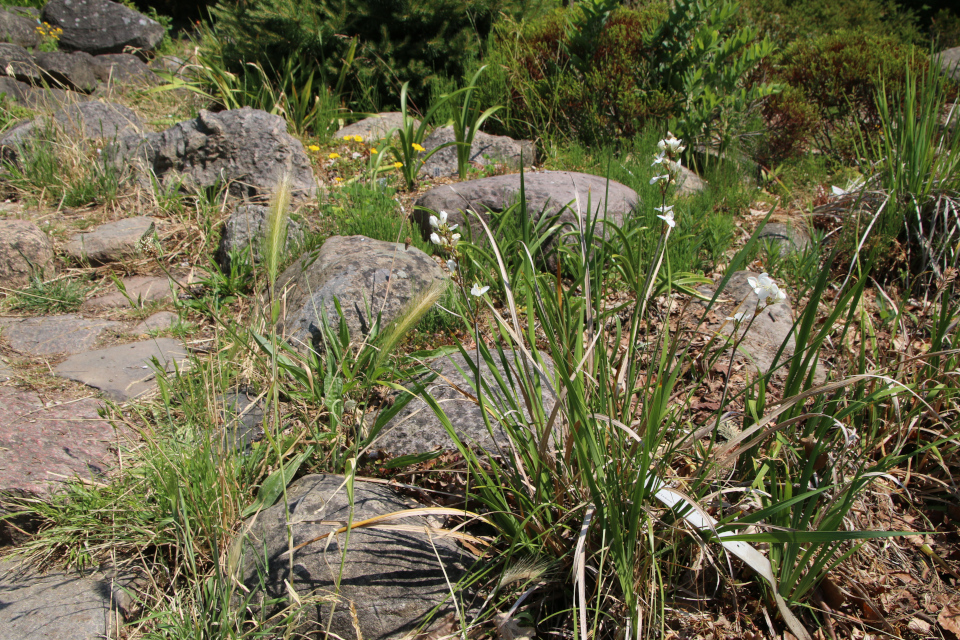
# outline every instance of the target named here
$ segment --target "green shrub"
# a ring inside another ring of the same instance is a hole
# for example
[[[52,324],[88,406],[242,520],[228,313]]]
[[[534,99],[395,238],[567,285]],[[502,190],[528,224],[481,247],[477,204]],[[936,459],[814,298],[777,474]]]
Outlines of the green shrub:
[[[844,31],[811,40],[800,40],[787,47],[773,71],[775,77],[790,87],[781,95],[770,100],[765,107],[765,114],[773,132],[767,148],[760,154],[764,159],[774,163],[796,155],[812,146],[837,159],[846,161],[855,157],[857,126],[872,140],[879,132],[880,120],[874,96],[882,78],[889,90],[898,91],[903,85],[907,64],[912,64],[915,71],[922,72],[929,63],[928,56],[915,54],[913,47],[902,43],[895,38]]]
[[[410,81],[412,99],[424,100],[429,79],[437,73],[457,78],[463,75],[465,62],[476,57],[499,11],[522,14],[529,3],[523,0],[399,0],[345,0],[336,6],[322,0],[265,0],[255,3],[238,0],[221,0],[212,10],[225,59],[237,70],[245,63],[256,62],[267,68],[279,68],[280,63],[293,54],[317,62],[325,79],[336,78],[354,39],[357,43],[357,59],[347,84],[350,101],[364,109],[378,109],[397,102],[402,84]]]

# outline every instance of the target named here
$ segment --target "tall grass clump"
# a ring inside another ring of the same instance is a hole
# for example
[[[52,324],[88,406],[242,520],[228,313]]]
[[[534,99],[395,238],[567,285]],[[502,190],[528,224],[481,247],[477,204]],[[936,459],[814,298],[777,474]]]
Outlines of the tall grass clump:
[[[828,337],[863,332],[861,308],[866,277],[850,283],[821,307],[831,283],[830,265],[820,271],[792,331],[798,350],[788,358],[782,344],[771,368],[734,384],[729,372],[744,336],[765,306],[784,300],[785,294],[766,273],[749,281],[759,301],[724,322],[733,331],[708,333],[706,346],[694,338],[721,297],[723,286],[757,244],[755,237],[732,262],[716,294],[685,303],[676,298],[675,273],[669,268],[669,248],[684,206],[666,204],[683,144],[669,137],[661,141],[654,161],[663,169],[651,182],[662,191],[658,201],[659,238],[651,255],[625,250],[633,238],[608,224],[605,240],[598,222],[578,208],[578,224],[561,248],[569,278],[540,272],[532,249],[520,243],[518,269],[480,217],[493,262],[468,272],[465,266],[482,254],[464,242],[442,214],[431,219],[435,243],[447,256],[459,287],[464,328],[476,342],[476,352],[459,347],[468,365],[464,373],[491,437],[502,428],[508,436],[496,452],[478,452],[460,438],[439,402],[422,392],[466,461],[471,478],[466,500],[494,524],[498,537],[492,561],[504,578],[494,581],[485,603],[507,607],[519,598],[540,629],[558,627],[577,637],[641,638],[666,634],[668,604],[677,596],[744,563],[754,571],[754,585],[773,599],[781,623],[797,638],[810,638],[811,617],[798,609],[820,580],[855,556],[859,544],[898,533],[859,527],[855,509],[885,472],[954,435],[938,414],[927,412],[932,402],[955,402],[956,384],[931,386],[864,356],[817,387],[818,358]],[[719,402],[706,421],[695,425],[689,417],[715,362],[727,369]],[[899,424],[909,415],[935,434],[917,445],[901,439]],[[603,291],[612,278],[626,287],[628,302],[610,307]],[[923,357],[926,376],[942,372],[943,361]],[[723,444],[717,434],[726,423],[735,423],[738,433]],[[520,588],[508,586],[518,571],[527,576]],[[953,317],[955,306],[943,307],[944,317]],[[489,299],[498,287],[502,306]],[[692,317],[691,329],[680,320]]]

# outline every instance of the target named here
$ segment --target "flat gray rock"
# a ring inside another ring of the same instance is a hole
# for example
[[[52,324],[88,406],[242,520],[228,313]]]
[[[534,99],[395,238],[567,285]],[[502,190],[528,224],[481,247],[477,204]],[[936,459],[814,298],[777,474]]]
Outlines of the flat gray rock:
[[[216,258],[224,273],[229,273],[231,267],[230,253],[249,249],[253,263],[259,263],[261,259],[261,249],[268,232],[269,207],[260,205],[240,205],[234,211],[225,222]],[[284,248],[284,255],[290,255],[303,241],[304,235],[300,225],[296,220],[288,219],[286,242]]]
[[[191,189],[201,189],[221,184],[228,185],[231,193],[241,198],[264,201],[277,190],[283,176],[289,176],[292,197],[296,200],[310,199],[316,195],[317,185],[310,160],[301,142],[288,134],[286,122],[279,116],[245,107],[216,113],[201,110],[195,119],[179,123],[164,132],[122,136],[106,155],[123,164],[129,164],[140,171],[141,179],[150,184],[150,171],[166,185],[176,185]]]
[[[433,283],[445,280],[446,276],[434,260],[415,247],[402,244],[378,241],[362,236],[333,236],[325,241],[319,252],[302,256],[277,279],[276,292],[285,292],[286,317],[281,321],[285,337],[296,345],[320,348],[321,309],[325,309],[329,321],[334,328],[339,322],[334,300],[340,301],[352,339],[358,340],[370,330],[377,313],[381,313],[381,327],[385,327],[415,295],[429,288]]]
[[[535,221],[560,213],[559,224],[575,225],[578,211],[582,213],[584,224],[590,218],[606,219],[618,225],[622,225],[624,217],[637,207],[638,199],[636,192],[622,184],[597,176],[582,173],[559,171],[525,173],[523,177],[528,212]],[[430,190],[418,199],[412,218],[418,224],[424,239],[428,238],[432,230],[429,225],[429,215],[444,210],[448,212],[450,223],[465,224],[464,211],[470,210],[479,214],[490,225],[490,212],[503,212],[519,201],[521,174],[509,174],[439,186]],[[469,216],[474,241],[486,238],[483,230],[474,217]],[[597,220],[597,233],[602,234],[603,225]]]
[[[137,324],[130,332],[136,335],[145,334],[156,331],[162,331],[170,329],[179,320],[179,316],[175,313],[167,311],[162,311],[152,315],[143,321]]]
[[[95,312],[103,309],[124,308],[129,308],[163,300],[172,300],[176,287],[171,280],[165,277],[141,276],[133,276],[121,279],[126,295],[118,290],[107,294],[86,300],[81,306],[81,311],[88,312]]]
[[[157,22],[132,9],[109,0],[50,0],[43,8],[43,20],[64,30],[59,41],[61,49],[85,51],[92,54],[123,53],[126,47],[151,51],[161,42],[165,33],[164,27]]]
[[[23,47],[32,48],[39,46],[40,38],[36,30],[37,25],[36,21],[6,10],[0,9],[0,40]]]
[[[183,367],[188,354],[179,341],[165,338],[121,345],[73,355],[54,369],[56,374],[82,383],[100,390],[111,399],[118,401],[126,401],[156,388],[156,376],[152,362],[154,358],[166,372],[173,371],[175,365]]]
[[[960,81],[960,47],[955,47],[941,51],[936,57],[944,73],[957,81]]]
[[[61,89],[37,87],[9,77],[0,76],[0,93],[4,93],[11,100],[21,105],[34,109],[45,109],[50,108],[54,105],[61,105],[71,100],[84,100],[88,98],[81,94],[71,94]]]
[[[383,112],[353,123],[342,128],[335,134],[335,138],[351,137],[358,135],[367,143],[378,141],[386,137],[390,130],[402,128],[403,124],[402,112]],[[414,127],[420,127],[420,121],[414,118]]]
[[[23,151],[38,140],[51,134],[66,137],[72,140],[82,139],[114,141],[120,135],[144,130],[144,124],[134,112],[125,106],[95,101],[90,101],[70,105],[54,113],[53,117],[40,116],[32,120],[22,122],[6,132],[0,140],[0,149],[5,159],[16,162]]]
[[[94,68],[95,63],[92,55],[82,52],[69,53],[57,51],[55,52],[41,52],[35,55],[36,64],[40,67],[53,86],[61,86],[66,89],[86,93],[92,93],[97,87],[97,78]]]
[[[680,174],[677,183],[676,194],[680,196],[689,196],[703,191],[708,184],[694,172],[685,166],[681,166]]]
[[[0,278],[6,287],[11,288],[23,287],[29,283],[31,275],[35,274],[44,279],[54,274],[54,259],[53,248],[45,233],[33,222],[15,219],[0,219]]]
[[[427,364],[440,374],[426,390],[436,400],[450,421],[459,438],[467,445],[481,449],[493,455],[503,456],[512,451],[509,438],[501,424],[494,422],[492,438],[485,424],[478,404],[458,391],[454,385],[476,396],[477,385],[473,370],[460,352],[449,356],[437,358]],[[429,405],[418,397],[410,401],[380,432],[370,447],[371,451],[381,450],[393,456],[398,456],[430,452],[437,449],[457,450],[446,430]],[[513,394],[509,403],[504,402],[505,398],[486,362],[480,362],[480,378],[483,382],[482,392],[492,394],[486,397],[502,416],[515,406],[525,407],[522,395]],[[516,379],[519,363],[511,360],[508,367],[498,361],[495,366],[503,380]],[[547,390],[537,400],[548,416],[556,401]],[[477,352],[474,350],[467,352],[472,364],[476,364]],[[547,358],[547,375],[553,375],[552,362]],[[524,408],[525,417],[529,420],[530,413]]]
[[[0,636],[6,640],[35,640],[39,638],[54,640],[98,640],[115,637],[116,621],[112,612],[110,583],[104,576],[90,573],[83,575],[55,572],[41,575],[31,568],[23,568],[7,559],[0,563]]]
[[[143,242],[154,233],[156,220],[152,217],[138,216],[100,225],[91,231],[75,234],[63,248],[65,253],[77,262],[88,262],[92,264],[102,264],[118,261],[137,255],[141,252]]]
[[[134,55],[123,53],[105,54],[93,57],[94,69],[97,80],[107,83],[130,85],[141,85],[150,86],[160,84],[161,80],[141,59]]]
[[[734,328],[734,321],[723,323],[722,319],[738,313],[744,313],[740,335],[744,336],[739,350],[750,355],[745,358],[741,352],[737,357],[745,360],[752,369],[762,374],[768,373],[773,367],[778,350],[785,343],[783,351],[776,363],[777,367],[782,367],[781,371],[786,372],[785,363],[794,355],[796,348],[793,326],[795,319],[789,296],[784,302],[767,306],[757,314],[758,297],[748,282],[748,278],[760,275],[747,271],[738,271],[733,274],[720,295],[720,301],[712,307],[720,321],[715,325],[708,325],[704,328],[708,331],[720,330],[726,335],[732,335]],[[819,383],[825,379],[822,364],[815,375],[815,382]],[[706,295],[712,296],[716,288],[703,287],[699,290]],[[755,314],[757,318],[749,324]],[[725,353],[724,361],[730,356]]]
[[[57,402],[47,394],[42,398],[35,392],[9,387],[0,387],[0,406],[4,407],[0,421],[0,494],[36,497],[45,497],[61,486],[63,482],[76,478],[87,480],[103,481],[109,470],[117,464],[117,434],[111,423],[99,417],[98,410],[103,404],[95,398]]]
[[[224,421],[223,430],[223,442],[225,450],[232,449],[239,451],[245,451],[254,443],[262,439],[264,435],[264,405],[262,400],[258,400],[256,395],[239,391],[225,393],[218,397],[218,405],[222,406],[221,415]]]
[[[506,136],[496,136],[477,131],[470,149],[469,162],[472,167],[481,168],[492,165],[500,165],[510,170],[519,170],[522,166],[531,167],[535,159],[535,146],[531,140],[515,140]],[[420,170],[421,175],[429,177],[449,177],[458,176],[457,149],[455,144],[434,153],[426,162]],[[425,154],[447,143],[455,143],[455,134],[452,126],[435,129],[424,141]]]
[[[0,383],[8,380],[14,376],[14,372],[8,362],[4,359],[0,358]]]
[[[60,354],[73,354],[93,348],[101,336],[110,331],[120,331],[121,323],[105,320],[84,318],[75,314],[66,315],[20,318],[0,318],[0,335],[11,348],[23,354],[33,356],[52,356]]]
[[[0,43],[0,70],[6,75],[17,80],[31,84],[41,84],[44,76],[31,55],[24,48],[14,44]]]
[[[779,254],[784,257],[792,253],[802,252],[810,248],[811,242],[809,234],[805,228],[792,224],[775,222],[766,224],[757,236],[761,242],[770,242],[779,247]]]
[[[354,529],[347,545],[343,536],[336,537],[326,546],[326,541],[317,541],[294,553],[292,576],[288,559],[280,556],[288,550],[285,508],[289,513],[294,545],[300,544],[331,532],[336,527],[319,521],[348,521],[350,510],[342,476],[308,475],[292,483],[287,490],[287,506],[281,502],[247,521],[243,529],[249,531],[243,539],[242,579],[253,592],[254,604],[262,602],[263,597],[286,597],[288,579],[301,599],[312,595],[323,596],[323,603],[305,608],[308,618],[298,632],[310,637],[329,626],[333,637],[382,640],[412,637],[435,607],[440,607],[432,619],[438,619],[453,611],[447,579],[455,586],[464,572],[464,562],[470,562],[452,539],[421,531]],[[402,499],[386,486],[355,482],[353,522],[418,506]],[[427,520],[417,517],[403,520],[403,524],[414,526],[432,526]],[[340,570],[342,558],[343,572],[339,592],[334,592],[335,579]],[[338,601],[332,619],[328,619],[332,597]],[[259,576],[263,576],[265,592],[260,590]],[[359,628],[354,628],[353,611]]]

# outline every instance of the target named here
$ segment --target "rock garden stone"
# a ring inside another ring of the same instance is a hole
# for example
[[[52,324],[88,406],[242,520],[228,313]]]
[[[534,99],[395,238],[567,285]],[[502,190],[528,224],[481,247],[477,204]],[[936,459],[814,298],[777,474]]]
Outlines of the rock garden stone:
[[[52,104],[63,104],[67,99],[68,93],[61,89],[36,87],[9,77],[0,76],[0,93],[4,94],[10,99],[24,106],[35,109],[48,107]],[[85,99],[85,96],[78,96],[78,99]]]
[[[0,138],[0,148],[5,159],[16,161],[22,149],[44,136],[56,133],[71,139],[83,138],[113,141],[121,134],[143,130],[144,126],[139,117],[128,108],[121,105],[91,101],[68,106],[55,113],[52,119],[41,117],[19,124]]]
[[[53,248],[45,233],[33,222],[14,219],[2,219],[0,223],[0,278],[5,288],[18,288],[28,284],[33,273],[45,279],[54,273],[54,257]]]
[[[15,375],[13,370],[9,364],[4,358],[0,358],[0,382],[6,381],[10,379]]]
[[[140,216],[108,223],[99,226],[92,231],[75,234],[63,248],[66,254],[78,262],[88,262],[92,264],[103,264],[122,260],[140,253],[144,243],[155,231],[155,218]]]
[[[54,356],[60,354],[72,354],[91,349],[104,334],[111,331],[120,331],[121,323],[105,320],[84,318],[75,314],[62,315],[25,318],[0,318],[0,335],[12,349],[22,354],[32,356]]]
[[[126,295],[119,290],[100,296],[86,300],[81,307],[81,312],[94,312],[105,309],[126,308],[166,300],[172,300],[176,286],[169,278],[148,276],[131,276],[121,280]]]
[[[559,223],[571,225],[577,221],[578,203],[585,222],[589,216],[599,216],[619,225],[623,223],[623,218],[637,208],[638,198],[636,192],[622,184],[589,174],[561,171],[547,171],[524,174],[524,183],[528,213],[536,220],[560,213]],[[510,174],[439,186],[430,190],[418,199],[412,218],[419,226],[424,238],[428,238],[432,230],[429,225],[429,217],[433,212],[448,211],[450,223],[465,224],[463,211],[471,210],[481,215],[489,226],[491,220],[488,211],[501,213],[519,201],[520,174]],[[485,238],[484,231],[474,217],[469,216],[472,235],[475,240]],[[598,221],[598,233],[602,233],[602,226]]]
[[[40,17],[40,11],[36,7],[28,6],[6,6],[7,11],[31,20],[35,26]]]
[[[167,311],[162,311],[152,315],[136,325],[131,331],[134,335],[147,334],[153,332],[168,330],[178,322],[179,316],[175,313]]]
[[[233,449],[239,451],[244,451],[263,438],[264,409],[262,401],[258,401],[256,396],[245,392],[238,391],[225,393],[218,400],[218,404],[224,408],[221,413],[224,421],[223,434],[224,449]]]
[[[471,147],[469,159],[472,166],[481,168],[491,165],[501,165],[511,170],[519,170],[522,164],[526,167],[532,166],[535,159],[535,146],[531,140],[515,140],[506,136],[496,136],[477,131]],[[429,158],[419,172],[427,177],[449,177],[458,175],[457,150],[455,145],[444,148]],[[456,141],[453,127],[441,127],[433,131],[422,143],[428,153],[439,146]]]
[[[508,455],[511,450],[509,437],[500,424],[494,424],[493,438],[488,431],[478,404],[460,393],[457,387],[475,395],[477,386],[471,363],[476,364],[477,352],[468,350],[469,364],[460,353],[437,358],[428,363],[429,367],[440,374],[426,389],[444,411],[458,435],[464,443],[498,456]],[[382,451],[392,456],[398,456],[430,452],[438,449],[457,450],[446,430],[429,405],[418,397],[412,400],[384,426],[370,447],[370,451]],[[480,361],[480,377],[495,395],[494,406],[503,406],[504,398],[488,365]],[[537,400],[548,414],[553,410],[555,399],[547,390]],[[498,361],[496,367],[501,377],[508,380],[504,365]],[[511,376],[516,379],[518,362],[511,361]],[[547,358],[547,375],[553,375],[552,362]],[[521,396],[510,401],[522,407],[525,403]],[[531,415],[524,409],[525,416],[529,420]],[[518,361],[523,356],[517,354]]]
[[[36,30],[37,25],[35,21],[12,12],[6,10],[0,9],[0,41],[6,42],[27,48],[33,48],[38,46],[40,42],[40,37]]]
[[[677,182],[676,194],[680,196],[686,196],[693,195],[702,191],[706,188],[707,183],[694,172],[685,166],[681,166],[680,176]]]
[[[14,44],[0,43],[0,69],[9,77],[31,84],[41,84],[43,75],[33,58],[24,48]]]
[[[373,116],[369,117],[341,128],[336,134],[337,138],[360,135],[365,142],[369,143],[384,139],[391,129],[400,129],[403,125],[403,117],[401,112],[383,112]],[[419,127],[421,121],[414,119],[415,126]]]
[[[955,80],[960,81],[960,47],[954,47],[940,52],[937,56],[943,72]]]
[[[42,399],[36,392],[9,387],[0,387],[0,406],[4,407],[0,421],[0,494],[45,498],[65,482],[78,477],[84,480],[102,481],[107,473],[117,462],[117,433],[108,421],[99,417],[98,410],[103,404],[94,398],[87,398],[54,403],[46,393]]]
[[[156,388],[156,376],[153,364],[154,358],[162,370],[172,372],[175,365],[182,368],[187,354],[180,342],[172,339],[157,339],[121,345],[73,355],[54,369],[56,374],[82,383],[100,390],[108,397],[117,401],[126,401]]]
[[[94,67],[95,63],[92,55],[81,52],[68,53],[59,51],[55,52],[43,52],[36,54],[35,59],[36,63],[50,80],[52,85],[61,85],[67,89],[87,93],[93,92],[97,87],[97,78]]]
[[[336,327],[340,321],[333,300],[339,299],[352,338],[358,339],[369,332],[377,313],[381,313],[381,328],[390,322],[414,296],[447,277],[435,261],[415,247],[398,243],[382,242],[362,236],[328,238],[313,260],[313,253],[302,257],[281,274],[276,284],[277,295],[285,295],[286,316],[282,321],[284,335],[295,345],[320,347],[321,309],[325,309],[331,326]]]
[[[150,52],[161,42],[165,33],[164,27],[157,22],[131,9],[109,0],[51,0],[43,8],[43,20],[63,30],[59,42],[61,49],[85,51],[92,54],[123,53],[126,46]]]
[[[197,118],[180,123],[161,133],[125,137],[118,142],[116,156],[158,176],[167,184],[180,184],[186,188],[198,189],[226,183],[233,195],[250,199],[264,199],[275,192],[283,176],[289,174],[291,191],[294,200],[315,197],[317,186],[310,161],[301,143],[287,133],[286,122],[279,116],[245,107],[216,113],[201,110]]]
[[[748,278],[760,275],[747,271],[738,271],[733,274],[719,297],[721,301],[713,307],[718,321],[704,328],[708,331],[720,330],[727,335],[732,335],[734,324],[731,320],[724,324],[723,319],[740,312],[744,313],[741,331],[749,327],[739,349],[750,355],[746,360],[751,369],[764,375],[773,368],[775,357],[782,344],[786,341],[786,345],[776,365],[781,368],[795,352],[796,344],[793,332],[794,316],[789,297],[783,302],[770,305],[756,313],[758,297],[748,282]],[[823,368],[819,366],[814,380],[819,383],[824,379]],[[702,287],[701,292],[712,297],[716,288]],[[750,320],[756,314],[756,318],[751,325]]]
[[[160,78],[138,57],[131,54],[120,53],[118,54],[105,54],[93,57],[94,65],[94,71],[98,80],[105,83],[143,85],[155,85],[161,82]]]
[[[57,572],[41,574],[30,568],[20,567],[12,560],[0,561],[0,610],[4,611],[0,619],[0,636],[6,640],[34,640],[41,637],[53,640],[96,640],[116,637],[117,622],[114,616],[110,584],[106,577],[98,573],[72,574]]]
[[[230,253],[249,248],[251,257],[254,262],[259,262],[261,258],[261,247],[268,230],[269,207],[260,205],[240,205],[229,217],[225,223],[217,254],[217,261],[226,274],[230,271]],[[289,219],[286,242],[284,251],[288,254],[303,242],[303,234],[300,224],[295,220]]]
[[[422,531],[379,530],[355,527],[347,544],[343,535],[312,543],[294,553],[292,575],[288,558],[281,556],[288,550],[287,531],[292,531],[294,546],[327,534],[337,528],[321,521],[347,521],[351,514],[342,476],[308,475],[293,482],[287,490],[288,504],[279,503],[247,521],[243,549],[242,579],[253,592],[256,605],[265,597],[284,598],[289,592],[284,582],[289,581],[301,599],[314,595],[324,598],[322,604],[306,608],[309,618],[298,632],[310,637],[328,627],[335,637],[383,640],[413,636],[435,607],[434,621],[453,611],[447,579],[455,585],[464,572],[465,555],[451,539]],[[420,506],[403,500],[386,486],[355,482],[353,522]],[[403,524],[422,527],[437,525],[419,517],[403,519]],[[334,584],[343,558],[343,573],[338,593]],[[332,619],[328,618],[334,597],[338,601]],[[262,575],[266,593],[259,589]],[[285,518],[289,512],[290,529]]]
[[[811,244],[811,239],[805,228],[788,223],[773,222],[765,225],[758,235],[758,240],[762,242],[771,242],[779,247],[779,254],[784,257],[792,253],[805,251]]]

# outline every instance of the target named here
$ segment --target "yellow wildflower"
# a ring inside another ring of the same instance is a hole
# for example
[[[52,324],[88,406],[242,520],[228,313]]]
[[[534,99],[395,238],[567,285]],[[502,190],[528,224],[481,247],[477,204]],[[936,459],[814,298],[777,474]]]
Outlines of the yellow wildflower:
[[[412,147],[413,149],[418,152],[424,152],[425,148],[419,144],[413,142]]]
[[[344,137],[343,135],[343,140],[348,141],[352,140],[353,137],[349,135],[345,135]]]
[[[308,150],[312,152],[316,152],[320,151],[320,147],[316,145],[310,145],[309,147],[308,145]]]
[[[370,151],[371,154],[377,154],[378,152],[376,148],[371,148]]]
[[[340,158],[340,156],[339,154],[334,152],[335,153],[330,153],[328,156],[328,158],[333,160],[334,159]]]
[[[403,165],[403,163],[398,161],[393,164],[394,168],[398,169],[402,167]]]
[[[356,142],[363,142],[363,140],[362,136],[358,135],[354,135],[353,140]]]
[[[336,177],[334,178],[335,182],[339,183],[343,181],[344,180],[340,177]]]

